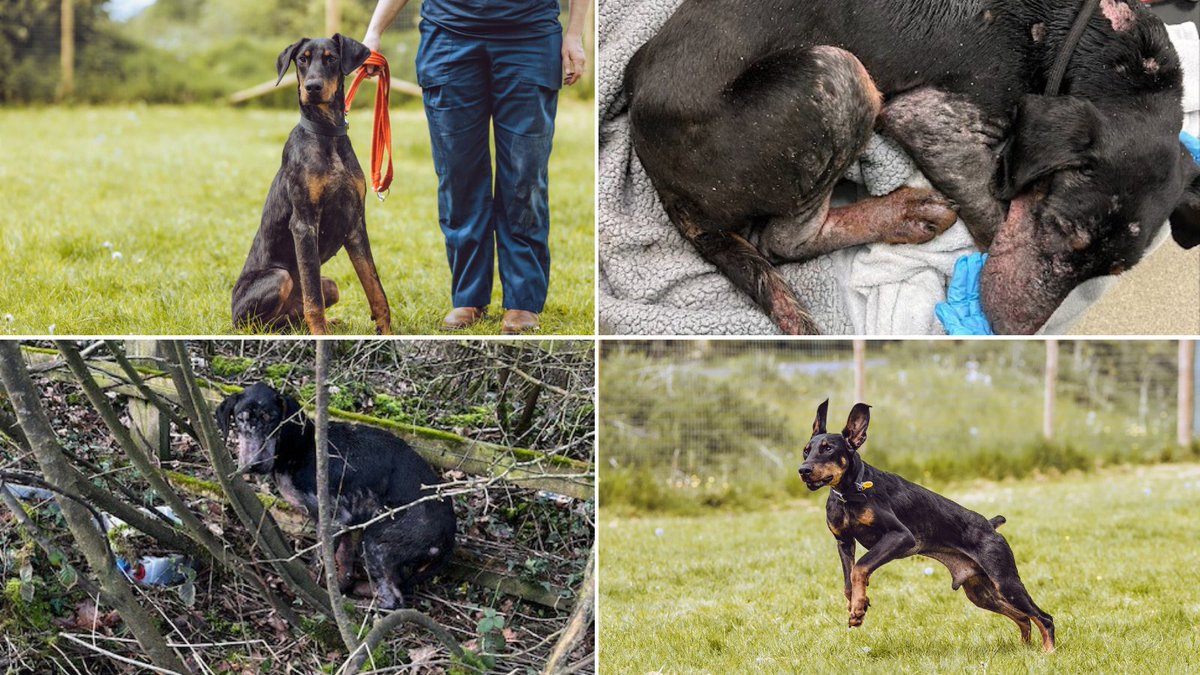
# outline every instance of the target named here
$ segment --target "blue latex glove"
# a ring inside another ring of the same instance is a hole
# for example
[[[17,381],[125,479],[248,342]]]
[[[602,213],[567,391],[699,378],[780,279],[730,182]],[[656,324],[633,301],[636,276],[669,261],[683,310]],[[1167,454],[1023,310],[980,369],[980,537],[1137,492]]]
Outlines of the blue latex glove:
[[[1197,164],[1200,164],[1200,140],[1185,131],[1181,131],[1179,137],[1181,142],[1189,152]]]
[[[947,292],[947,301],[936,306],[934,312],[949,335],[994,335],[991,326],[983,311],[980,300],[980,274],[988,255],[979,253],[974,253],[959,258],[956,262]]]

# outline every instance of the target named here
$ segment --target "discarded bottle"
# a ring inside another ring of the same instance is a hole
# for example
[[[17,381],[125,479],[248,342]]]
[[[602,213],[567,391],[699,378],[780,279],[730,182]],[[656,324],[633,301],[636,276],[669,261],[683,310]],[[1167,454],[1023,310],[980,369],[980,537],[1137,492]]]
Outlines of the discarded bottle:
[[[184,556],[174,555],[167,557],[144,557],[132,563],[123,558],[117,558],[117,566],[130,580],[140,585],[155,586],[166,586],[176,584],[183,581],[187,578],[179,568],[188,564]]]

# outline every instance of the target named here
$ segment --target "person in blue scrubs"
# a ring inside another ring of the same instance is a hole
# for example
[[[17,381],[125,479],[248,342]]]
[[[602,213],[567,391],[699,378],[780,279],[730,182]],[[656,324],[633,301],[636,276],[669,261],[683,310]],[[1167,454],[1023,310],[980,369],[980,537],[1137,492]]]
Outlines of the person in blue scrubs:
[[[559,23],[559,0],[423,0],[416,67],[430,132],[434,167],[439,179],[438,197],[439,217],[451,270],[453,308],[442,322],[445,330],[462,330],[483,318],[492,298],[493,260],[498,260],[505,312],[500,326],[503,334],[520,334],[538,329],[550,277],[548,171],[559,87],[579,81],[587,64],[581,38],[589,0],[572,0],[566,29]],[[382,34],[408,0],[379,0],[362,44],[378,52]],[[489,129],[494,130],[496,155],[494,177],[489,145]]]

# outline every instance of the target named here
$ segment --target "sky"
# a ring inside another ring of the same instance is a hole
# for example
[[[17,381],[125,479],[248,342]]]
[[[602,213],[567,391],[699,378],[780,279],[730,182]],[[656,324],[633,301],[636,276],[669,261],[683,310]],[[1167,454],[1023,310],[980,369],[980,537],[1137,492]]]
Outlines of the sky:
[[[155,0],[110,0],[107,4],[107,9],[110,16],[117,21],[125,21],[130,19],[155,2]]]

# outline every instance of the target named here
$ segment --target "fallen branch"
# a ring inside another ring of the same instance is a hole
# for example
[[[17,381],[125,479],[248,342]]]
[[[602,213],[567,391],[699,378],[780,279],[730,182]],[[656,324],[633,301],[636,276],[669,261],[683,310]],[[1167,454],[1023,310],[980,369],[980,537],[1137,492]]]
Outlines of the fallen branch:
[[[358,647],[349,656],[338,672],[347,675],[355,675],[370,654],[392,630],[403,623],[412,623],[423,627],[443,644],[457,660],[464,661],[465,652],[455,639],[435,621],[419,611],[411,609],[399,609],[391,612],[377,621]]]
[[[596,548],[593,544],[578,596],[578,601],[566,628],[551,653],[542,671],[543,675],[556,675],[563,673],[574,672],[575,666],[566,666],[562,665],[578,645],[586,632],[586,628],[592,624],[592,617],[594,610]]]

